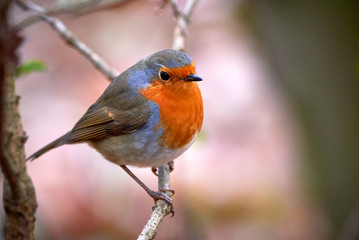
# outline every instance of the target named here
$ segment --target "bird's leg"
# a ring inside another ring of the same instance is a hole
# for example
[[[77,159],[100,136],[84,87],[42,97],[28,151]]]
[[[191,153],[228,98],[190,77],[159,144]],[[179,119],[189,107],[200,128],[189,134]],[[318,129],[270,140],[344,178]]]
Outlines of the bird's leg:
[[[171,207],[171,212],[173,217],[174,213],[174,211],[173,202],[171,198],[162,192],[168,191],[170,191],[166,189],[156,192],[150,189],[138,178],[128,169],[126,165],[120,165],[121,168],[137,182],[147,193],[150,196],[156,201],[159,200],[163,200],[168,203]]]
[[[169,171],[172,172],[174,169],[174,161],[171,161],[167,163],[169,167]],[[158,172],[157,167],[152,167],[151,170],[154,175],[158,176],[157,170]]]
[[[174,169],[174,161],[171,161],[167,163],[169,168],[169,172],[171,173]],[[166,193],[164,192],[169,192],[173,195],[175,194],[175,190],[173,189],[162,189],[159,191]],[[158,176],[156,173],[154,174]],[[157,171],[157,168],[156,169]]]

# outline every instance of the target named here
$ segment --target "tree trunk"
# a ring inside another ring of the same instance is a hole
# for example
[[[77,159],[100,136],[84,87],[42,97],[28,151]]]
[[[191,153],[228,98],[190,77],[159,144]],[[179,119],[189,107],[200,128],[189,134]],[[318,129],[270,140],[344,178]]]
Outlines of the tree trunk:
[[[17,32],[9,26],[9,20],[8,16],[11,0],[2,0],[0,3],[0,96],[1,100],[0,105],[0,165],[4,176],[3,197],[4,207],[6,215],[5,235],[6,239],[34,239],[35,212],[37,207],[35,192],[31,180],[27,174],[25,161],[24,144],[26,140],[26,136],[23,130],[20,116],[18,108],[19,98],[15,92],[15,82],[13,75],[17,65],[17,59],[16,51],[20,45],[22,40],[17,34]]]

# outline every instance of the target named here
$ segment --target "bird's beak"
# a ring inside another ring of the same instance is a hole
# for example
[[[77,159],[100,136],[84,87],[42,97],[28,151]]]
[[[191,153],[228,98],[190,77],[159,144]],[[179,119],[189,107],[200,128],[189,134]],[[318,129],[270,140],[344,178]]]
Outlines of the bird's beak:
[[[184,77],[184,81],[202,81],[202,78],[198,76],[195,74],[189,74],[185,79]]]

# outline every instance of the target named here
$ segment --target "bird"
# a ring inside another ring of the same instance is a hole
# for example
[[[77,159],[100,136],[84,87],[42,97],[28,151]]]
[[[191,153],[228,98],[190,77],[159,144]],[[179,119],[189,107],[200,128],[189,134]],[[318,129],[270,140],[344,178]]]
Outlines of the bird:
[[[152,169],[173,161],[189,148],[193,144],[201,129],[203,121],[203,102],[201,92],[197,83],[203,79],[196,74],[194,62],[185,52],[171,49],[167,49],[155,53],[141,60],[123,72],[111,82],[100,97],[88,109],[71,130],[29,156],[26,160],[34,160],[50,150],[66,144],[87,143],[101,154],[107,160],[118,165],[138,183],[155,201],[160,199],[169,203],[174,215],[172,199],[165,194],[166,188],[159,191],[153,191],[131,172],[127,166],[144,167],[151,167]]]

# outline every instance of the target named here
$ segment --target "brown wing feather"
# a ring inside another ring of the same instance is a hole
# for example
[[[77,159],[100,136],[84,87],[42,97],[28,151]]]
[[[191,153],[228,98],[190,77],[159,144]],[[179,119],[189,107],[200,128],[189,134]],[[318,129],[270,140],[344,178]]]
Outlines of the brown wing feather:
[[[87,113],[85,113],[81,119],[76,123],[73,129],[73,130],[78,129],[89,127],[96,125],[110,122],[114,120],[113,115],[110,110],[106,107],[102,107],[102,108],[95,110],[95,111],[90,108]]]
[[[66,143],[73,143],[87,141],[96,141],[106,137],[119,135],[132,132],[136,130],[146,122],[149,116],[148,114],[138,114],[141,113],[133,109],[130,109],[126,111],[122,111],[112,108],[106,107],[102,107],[98,108],[92,107],[76,124],[72,130],[68,134],[66,138]]]

